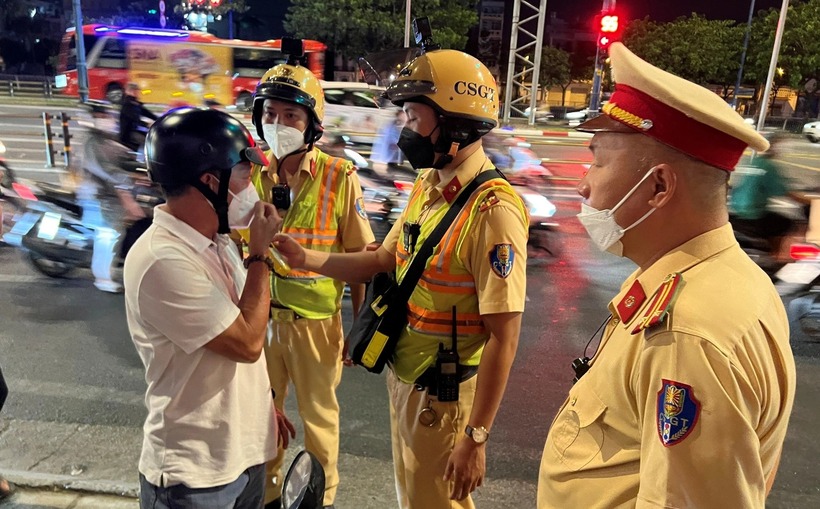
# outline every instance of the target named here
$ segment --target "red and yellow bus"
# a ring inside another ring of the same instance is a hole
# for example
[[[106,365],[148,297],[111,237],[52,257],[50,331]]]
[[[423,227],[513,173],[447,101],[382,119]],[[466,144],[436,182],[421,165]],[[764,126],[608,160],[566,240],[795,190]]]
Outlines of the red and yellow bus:
[[[119,103],[127,83],[136,83],[141,91],[141,100],[146,103],[199,105],[209,101],[225,105],[233,104],[242,109],[250,108],[253,92],[259,79],[270,67],[286,61],[286,57],[281,51],[281,40],[251,41],[220,39],[211,34],[193,31],[124,27],[93,24],[82,26],[89,84],[89,98]],[[62,88],[64,94],[78,96],[76,32],[73,27],[67,30],[62,40],[59,56],[57,86]],[[325,44],[312,40],[304,40],[306,64],[320,80],[323,76]]]

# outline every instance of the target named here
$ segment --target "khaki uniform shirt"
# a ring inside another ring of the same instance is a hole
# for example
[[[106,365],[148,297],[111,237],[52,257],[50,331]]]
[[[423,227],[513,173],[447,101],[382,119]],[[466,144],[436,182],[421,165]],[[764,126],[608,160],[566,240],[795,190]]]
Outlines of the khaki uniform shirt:
[[[362,191],[356,170],[348,172],[346,176],[347,180],[344,212],[339,221],[340,240],[345,251],[358,251],[375,240],[361,201],[360,202],[361,213],[356,209],[356,201],[362,199]],[[291,190],[291,199],[295,200],[299,195],[302,185],[309,179],[313,179],[315,175],[315,155],[319,150],[315,147],[312,152],[306,153],[303,157],[298,171],[293,174],[283,171],[287,184]],[[279,178],[276,158],[272,156],[272,152],[269,151],[265,153],[271,162],[267,168],[262,168],[261,180],[265,191],[264,201],[271,203],[271,188],[279,182]],[[286,214],[286,211],[280,210],[280,214]]]
[[[764,508],[767,482],[775,473],[795,395],[795,365],[789,342],[788,321],[781,301],[767,276],[739,249],[729,224],[699,236],[662,257],[645,272],[637,271],[625,282],[618,296],[610,304],[611,317],[589,371],[572,387],[549,432],[542,458],[538,491],[538,509],[555,508]],[[677,272],[683,277],[676,286],[663,280]]]
[[[512,312],[523,312],[526,292],[526,252],[528,229],[512,199],[520,199],[503,193],[496,193],[498,201],[481,213],[473,223],[472,231],[467,240],[459,249],[459,255],[465,266],[470,268],[475,278],[480,314],[489,314]],[[460,189],[468,184],[479,172],[494,168],[482,149],[479,149],[454,170],[429,171],[422,182],[424,196],[423,209],[419,218],[406,218],[407,210],[403,211],[382,244],[388,252],[395,255],[397,243],[401,237],[405,221],[421,223],[445,203],[454,201]],[[498,244],[510,244],[517,257],[510,274],[505,278],[498,277],[491,268],[490,254]]]

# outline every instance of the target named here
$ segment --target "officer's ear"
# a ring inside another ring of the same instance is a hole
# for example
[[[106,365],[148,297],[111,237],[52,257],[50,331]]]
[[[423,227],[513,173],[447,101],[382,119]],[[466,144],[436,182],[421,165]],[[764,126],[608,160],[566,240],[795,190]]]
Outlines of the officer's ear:
[[[677,189],[678,179],[677,170],[669,164],[665,163],[661,163],[656,166],[650,179],[654,187],[654,196],[648,201],[649,205],[655,208],[661,208],[670,202]]]

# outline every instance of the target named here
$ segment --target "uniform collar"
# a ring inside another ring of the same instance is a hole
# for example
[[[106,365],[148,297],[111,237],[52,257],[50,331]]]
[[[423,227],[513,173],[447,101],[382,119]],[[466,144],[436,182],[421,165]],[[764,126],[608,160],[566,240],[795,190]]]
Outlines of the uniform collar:
[[[166,210],[164,205],[157,205],[154,210],[153,223],[169,232],[180,239],[192,248],[195,252],[200,253],[216,243],[213,240],[206,237],[187,223],[175,217]]]
[[[683,272],[697,264],[733,246],[736,242],[731,225],[728,224],[702,234],[679,246],[666,254],[644,271],[637,269],[622,285],[619,293],[609,304],[610,313],[625,324],[629,323],[638,313],[642,306],[664,282],[671,273]]]
[[[300,163],[298,173],[304,172],[310,175],[311,178],[315,178],[316,174],[316,162],[318,155],[318,150],[315,146],[313,149],[303,154]],[[272,150],[269,150],[264,153],[270,162],[270,166],[262,168],[262,172],[267,173],[270,178],[272,178],[276,175],[278,175],[278,162],[273,155]]]
[[[425,178],[425,185],[430,188],[430,192],[440,194],[449,205],[458,195],[460,190],[466,185],[478,174],[480,170],[486,166],[488,159],[483,150],[483,147],[479,147],[479,149],[469,156],[453,171],[447,171],[445,176],[450,177],[445,183],[441,179],[443,170],[430,170]]]

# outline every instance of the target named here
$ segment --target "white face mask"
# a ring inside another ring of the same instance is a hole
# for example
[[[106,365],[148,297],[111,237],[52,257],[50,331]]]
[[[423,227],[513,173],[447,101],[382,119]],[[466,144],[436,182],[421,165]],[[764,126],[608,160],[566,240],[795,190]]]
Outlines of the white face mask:
[[[233,198],[228,207],[228,221],[230,229],[247,229],[253,219],[254,207],[259,198],[255,188],[251,183],[245,189],[236,194],[229,190],[229,192]]]
[[[305,144],[305,140],[304,133],[295,128],[279,124],[262,124],[263,132],[265,140],[268,144],[277,160],[281,160],[285,156],[294,152],[302,148]]]
[[[611,209],[598,210],[584,203],[581,204],[581,211],[577,216],[592,240],[600,250],[619,256],[623,255],[623,246],[621,239],[625,232],[635,227],[652,214],[657,209],[653,208],[627,228],[621,228],[614,219],[614,214],[649,176],[654,172],[655,166],[649,170],[629,192]]]

